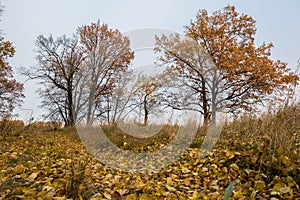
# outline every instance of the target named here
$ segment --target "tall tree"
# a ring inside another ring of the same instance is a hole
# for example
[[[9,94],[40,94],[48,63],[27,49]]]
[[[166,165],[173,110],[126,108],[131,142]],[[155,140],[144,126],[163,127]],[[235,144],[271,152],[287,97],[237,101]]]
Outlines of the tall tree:
[[[22,84],[18,82],[14,79],[12,67],[10,66],[8,62],[8,58],[13,57],[15,52],[15,48],[13,46],[11,42],[7,41],[0,35],[0,117],[2,118],[11,116],[13,109],[22,102],[22,98],[24,97],[23,90],[23,84]],[[0,16],[2,12],[2,8],[0,8]]]
[[[37,38],[36,43],[37,60],[39,65],[23,72],[31,79],[40,79],[43,86],[38,92],[43,99],[41,106],[49,110],[48,116],[52,118],[59,114],[59,119],[65,122],[65,126],[73,126],[76,122],[85,121],[90,124],[98,117],[109,111],[104,109],[107,103],[104,96],[111,94],[118,78],[127,70],[128,66],[133,58],[133,53],[129,46],[129,39],[125,37],[117,30],[113,30],[108,28],[107,24],[100,25],[100,21],[84,26],[78,28],[78,35],[74,35],[71,39],[65,36],[58,37],[55,41],[52,36],[47,38],[41,35]]]
[[[30,70],[25,71],[24,74],[33,79],[39,79],[44,87],[44,91],[40,93],[45,100],[43,105],[48,106],[50,112],[59,114],[64,121],[66,126],[71,126],[75,125],[74,110],[74,91],[76,76],[81,66],[84,59],[83,53],[80,50],[78,40],[75,38],[67,38],[66,36],[58,37],[55,41],[51,35],[47,38],[42,35],[39,35],[36,41],[36,46],[37,60],[39,65]],[[49,107],[49,103],[54,104]]]
[[[122,35],[122,33],[118,30],[110,29],[107,24],[101,24],[100,21],[83,26],[78,29],[81,44],[86,57],[85,64],[85,73],[87,82],[86,85],[88,93],[87,108],[87,123],[89,124],[93,123],[95,116],[100,116],[96,112],[103,113],[99,109],[103,103],[103,96],[111,94],[113,89],[115,86],[119,76],[127,70],[129,65],[134,57],[134,53],[130,48],[130,42],[128,38]]]
[[[204,123],[207,124],[211,119],[215,121],[217,111],[230,112],[236,112],[242,110],[251,110],[257,103],[262,102],[267,97],[275,92],[281,93],[288,89],[287,85],[292,84],[297,84],[298,76],[290,71],[287,67],[287,64],[279,60],[275,61],[270,58],[271,53],[272,43],[266,44],[256,47],[254,37],[256,32],[255,21],[249,16],[245,14],[239,14],[233,6],[227,6],[222,10],[216,11],[210,17],[206,10],[201,10],[197,13],[196,17],[186,28],[185,36],[183,37],[175,34],[156,38],[156,52],[161,52],[160,61],[169,66],[165,73],[174,83],[178,87],[183,91],[188,91],[186,95],[177,94],[167,104],[176,109],[191,109],[196,110],[204,116]],[[174,102],[175,97],[178,101]]]

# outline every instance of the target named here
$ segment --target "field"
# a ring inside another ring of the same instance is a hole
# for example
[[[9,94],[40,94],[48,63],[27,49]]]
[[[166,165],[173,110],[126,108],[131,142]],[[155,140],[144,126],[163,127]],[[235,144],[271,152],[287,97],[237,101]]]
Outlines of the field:
[[[228,199],[300,199],[300,160],[299,156],[300,140],[300,122],[299,105],[286,108],[275,114],[266,114],[258,119],[245,116],[238,120],[226,124],[220,137],[212,152],[203,158],[199,157],[199,149],[205,135],[199,131],[197,138],[188,150],[173,164],[164,168],[157,173],[148,174],[128,173],[112,169],[91,157],[79,138],[75,129],[65,129],[53,131],[27,131],[16,136],[12,135],[2,135],[0,143],[0,199],[129,199],[223,199],[226,188],[234,182],[233,190]],[[105,127],[108,137],[122,149],[141,152],[159,148],[173,138],[170,127],[157,136],[138,144],[132,137],[122,137],[115,128]]]

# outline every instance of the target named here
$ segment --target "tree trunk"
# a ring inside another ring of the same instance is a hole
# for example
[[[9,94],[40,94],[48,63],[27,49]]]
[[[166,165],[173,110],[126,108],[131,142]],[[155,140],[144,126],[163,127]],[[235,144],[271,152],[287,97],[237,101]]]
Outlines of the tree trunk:
[[[87,125],[92,125],[93,122],[92,117],[92,111],[93,101],[91,91],[88,98],[88,103],[87,118]]]
[[[210,124],[213,126],[217,125],[216,124],[216,112],[217,111],[213,110],[211,115],[211,119]]]
[[[68,108],[68,122],[67,126],[74,126],[75,124],[75,122],[73,114],[73,97],[72,86],[68,86],[68,97],[67,95],[68,100],[67,105],[68,103],[67,107],[68,105],[67,110]]]
[[[211,92],[212,97],[211,102],[211,118],[210,125],[215,126],[216,124],[216,118],[217,106],[217,102],[218,88],[217,90],[219,80],[218,79],[217,73],[215,69],[214,69],[212,88],[212,92]]]
[[[202,77],[201,83],[202,91],[202,103],[203,101],[202,105],[203,109],[204,123],[203,123],[205,127],[208,127],[210,120],[210,113],[208,107],[208,103],[206,89],[205,80],[203,76]]]
[[[147,108],[147,104],[146,97],[144,99],[144,126],[146,126],[148,122],[148,115],[149,113]]]

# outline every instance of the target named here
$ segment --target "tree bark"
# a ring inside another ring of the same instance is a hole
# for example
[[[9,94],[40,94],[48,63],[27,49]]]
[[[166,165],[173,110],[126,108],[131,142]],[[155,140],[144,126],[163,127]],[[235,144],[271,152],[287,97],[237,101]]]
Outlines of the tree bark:
[[[202,102],[203,109],[204,123],[203,123],[206,128],[209,124],[210,120],[210,114],[208,106],[208,103],[206,89],[205,80],[203,76],[202,76],[201,80],[202,94],[202,100],[203,104]]]
[[[144,126],[146,126],[148,122],[148,117],[149,111],[148,113],[147,104],[146,97],[145,95],[144,101],[143,105],[144,103]]]
[[[73,112],[73,92],[71,87],[73,86],[69,85],[68,86],[68,98],[67,96],[68,100],[67,104],[68,108],[67,107],[68,111],[68,122],[67,126],[70,127],[75,125],[75,122]]]

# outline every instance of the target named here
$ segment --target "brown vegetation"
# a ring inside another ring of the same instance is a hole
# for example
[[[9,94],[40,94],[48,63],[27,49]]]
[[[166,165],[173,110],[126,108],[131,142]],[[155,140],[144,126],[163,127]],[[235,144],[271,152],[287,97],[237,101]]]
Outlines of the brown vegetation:
[[[300,105],[285,108],[273,114],[268,113],[256,118],[248,116],[244,116],[232,122],[226,124],[219,140],[211,153],[204,157],[199,157],[201,142],[204,136],[200,134],[198,139],[193,143],[194,148],[190,148],[183,154],[181,158],[171,165],[163,168],[159,173],[149,174],[135,174],[123,172],[109,168],[90,156],[76,134],[74,129],[66,129],[54,132],[23,134],[17,137],[10,137],[0,141],[1,162],[0,167],[0,197],[7,199],[30,198],[53,199],[65,199],[69,198],[78,199],[109,199],[116,196],[123,199],[183,199],[187,198],[196,199],[222,199],[227,186],[234,180],[234,185],[231,199],[270,199],[271,197],[279,199],[295,199],[300,198],[300,159],[299,155],[300,149]],[[130,151],[145,152],[157,149],[172,139],[176,127],[167,127],[156,136],[147,141],[137,142],[136,138],[125,136],[114,127],[103,127],[109,138],[121,148]]]

